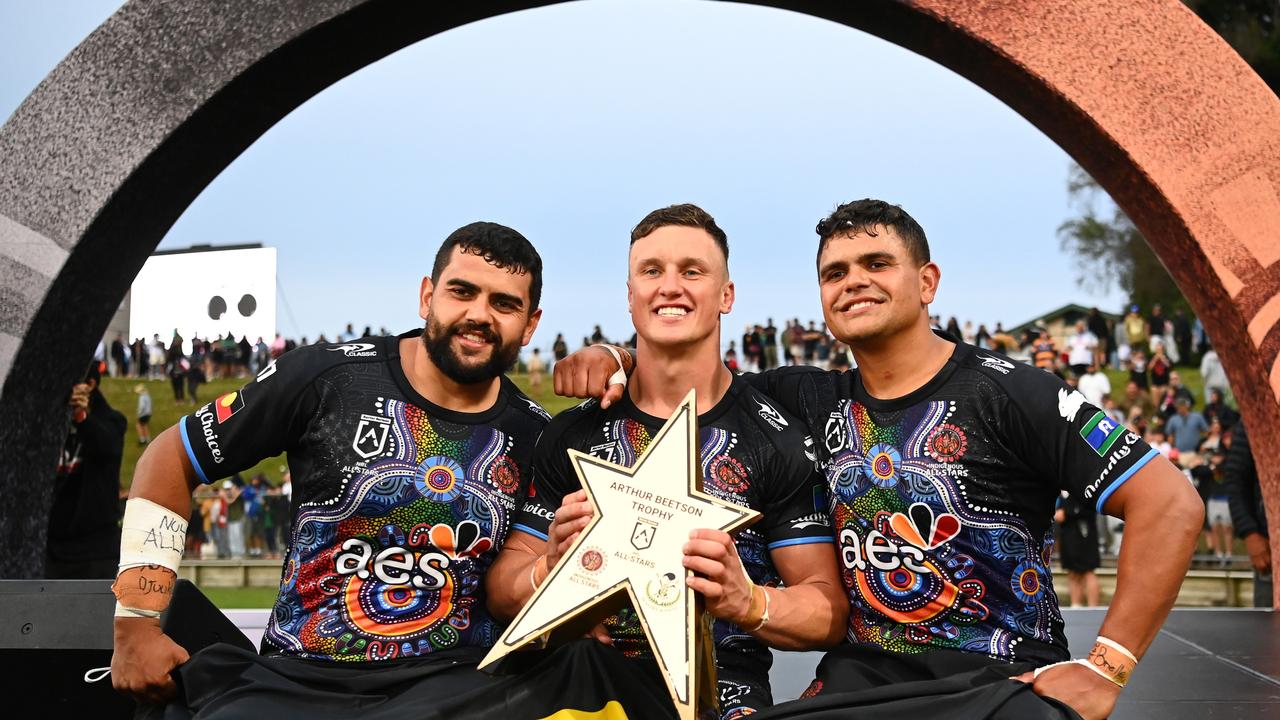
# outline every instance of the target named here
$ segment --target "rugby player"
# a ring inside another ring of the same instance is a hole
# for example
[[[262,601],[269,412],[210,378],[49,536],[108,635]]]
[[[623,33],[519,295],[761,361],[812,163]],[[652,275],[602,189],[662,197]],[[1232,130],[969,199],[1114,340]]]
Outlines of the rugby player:
[[[684,564],[696,574],[687,584],[705,598],[707,610],[718,619],[714,626],[721,718],[739,718],[773,704],[769,678],[773,647],[799,649],[827,648],[841,639],[848,609],[840,588],[822,478],[805,449],[811,444],[795,420],[728,370],[720,359],[720,316],[730,311],[734,301],[726,235],[707,212],[693,205],[678,205],[652,211],[633,229],[628,264],[628,303],[638,340],[639,366],[624,394],[607,410],[591,399],[553,419],[539,441],[533,463],[533,490],[515,519],[513,531],[487,578],[491,608],[496,616],[514,617],[591,517],[591,509],[566,452],[570,447],[625,466],[633,465],[691,388],[696,389],[703,490],[723,499],[761,511],[763,519],[734,538],[720,531],[697,530],[686,546]],[[648,655],[647,641],[630,607],[604,621],[610,642],[629,656]]]
[[[858,368],[844,373],[789,367],[757,375],[750,381],[807,424],[825,466],[841,572],[850,607],[847,644],[827,654],[807,695],[851,692],[904,681],[1017,676],[1041,696],[1065,703],[1086,719],[1105,718],[1169,612],[1190,562],[1204,509],[1184,475],[1135,434],[1113,422],[1057,377],[930,329],[928,313],[941,277],[921,228],[903,209],[874,199],[842,205],[818,224],[817,270],[824,317],[835,338],[851,346]],[[1050,570],[1054,500],[1065,489],[1125,522],[1125,541],[1119,559],[1116,590],[1096,643],[1085,656],[1071,662]],[[555,387],[560,394],[618,400],[621,389],[604,381],[618,367],[609,351],[588,347],[556,366]]]
[[[114,687],[140,700],[233,717],[257,716],[284,707],[329,717],[367,711],[396,697],[434,708],[442,696],[438,686],[422,678],[447,679],[450,697],[492,681],[474,669],[498,634],[499,623],[487,610],[483,578],[509,532],[511,516],[527,490],[527,469],[537,437],[550,417],[503,375],[539,325],[542,261],[530,242],[511,228],[483,222],[464,226],[446,238],[418,295],[425,330],[297,348],[266,367],[247,385],[204,406],[156,438],[138,463],[124,520],[112,673]],[[175,583],[192,488],[230,475],[286,451],[294,486],[292,534],[278,596],[258,655],[215,644],[192,658],[160,630],[159,620]],[[182,664],[185,695],[177,698],[170,672]]]

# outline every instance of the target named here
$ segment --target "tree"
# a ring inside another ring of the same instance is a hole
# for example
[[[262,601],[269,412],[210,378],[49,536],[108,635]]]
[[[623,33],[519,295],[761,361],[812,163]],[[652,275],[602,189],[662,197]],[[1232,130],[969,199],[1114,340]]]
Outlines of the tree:
[[[1072,164],[1068,181],[1068,195],[1080,211],[1080,215],[1061,224],[1058,229],[1062,249],[1075,257],[1078,284],[1086,290],[1103,291],[1118,286],[1135,303],[1146,309],[1159,302],[1168,312],[1178,308],[1190,310],[1189,304],[1147,242],[1125,213],[1113,204],[1095,180],[1077,165]],[[1097,207],[1100,194],[1110,209],[1109,217],[1100,215]]]

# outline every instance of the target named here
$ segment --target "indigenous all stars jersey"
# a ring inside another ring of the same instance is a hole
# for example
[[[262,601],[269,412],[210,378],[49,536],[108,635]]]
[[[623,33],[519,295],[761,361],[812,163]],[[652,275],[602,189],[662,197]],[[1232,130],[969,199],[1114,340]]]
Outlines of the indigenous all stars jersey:
[[[490,410],[475,414],[458,413],[432,404],[415,392],[403,373],[398,345],[400,338],[371,338],[339,345],[318,345],[295,349],[267,367],[251,383],[200,408],[181,423],[183,442],[197,472],[206,483],[253,466],[260,460],[287,450],[294,488],[294,520],[279,593],[263,642],[263,651],[334,661],[365,661],[420,656],[445,648],[492,645],[500,628],[486,609],[483,578],[510,530],[510,516],[527,490],[527,468],[535,440],[549,416],[504,377],[497,402]]]
[[[981,653],[1002,659],[1053,662],[1069,657],[1049,567],[1055,499],[1064,489],[1101,507],[1110,494],[1157,454],[1135,434],[1114,423],[1054,375],[959,342],[949,362],[927,385],[905,397],[887,401],[869,397],[856,371],[841,373],[796,368],[755,376],[751,381],[807,420],[825,465],[843,579],[851,604],[849,640],[907,653],[943,647]]]
[[[833,542],[823,479],[815,467],[811,443],[795,419],[782,414],[769,400],[736,377],[721,402],[698,418],[699,454],[704,493],[763,512],[762,520],[737,534],[736,547],[747,573],[756,584],[776,586],[781,582],[768,551],[796,544]],[[555,417],[539,441],[530,493],[515,520],[515,528],[545,539],[553,516],[563,497],[582,488],[567,453],[569,447],[622,466],[633,466],[665,422],[642,412],[626,397],[604,411],[593,399]],[[732,623],[717,620],[714,625],[720,668],[722,709],[729,713],[734,705],[758,699],[749,697],[754,689],[767,688],[772,655],[764,645]],[[629,607],[604,622],[617,647],[629,655],[649,654],[644,631]]]

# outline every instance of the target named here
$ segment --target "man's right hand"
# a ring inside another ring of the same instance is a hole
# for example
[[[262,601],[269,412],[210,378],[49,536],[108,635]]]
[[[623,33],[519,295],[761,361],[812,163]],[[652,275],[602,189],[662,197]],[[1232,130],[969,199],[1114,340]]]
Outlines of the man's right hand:
[[[1271,572],[1271,556],[1268,538],[1256,532],[1243,537],[1245,544],[1253,569],[1260,574],[1264,575]]]
[[[607,408],[623,396],[624,388],[623,384],[606,385],[607,381],[619,368],[619,363],[608,350],[593,345],[576,351],[554,365],[554,389],[556,394],[564,397],[599,398],[602,408]],[[623,370],[629,375],[632,370],[628,350],[617,348],[624,362]]]
[[[169,673],[190,658],[187,651],[162,632],[158,620],[147,618],[116,618],[114,622],[114,649],[111,665],[112,684],[116,690],[130,696],[137,701],[152,704],[165,704],[175,696],[177,688]]]
[[[593,506],[587,499],[585,490],[579,490],[564,497],[561,505],[556,511],[548,533],[546,553],[548,572],[556,566],[563,555],[576,539],[581,530],[589,523],[593,515]]]

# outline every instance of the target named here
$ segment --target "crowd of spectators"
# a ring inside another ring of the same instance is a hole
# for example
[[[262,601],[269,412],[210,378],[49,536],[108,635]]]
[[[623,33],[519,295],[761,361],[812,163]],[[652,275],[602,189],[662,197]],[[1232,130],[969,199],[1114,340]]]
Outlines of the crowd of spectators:
[[[280,559],[288,543],[292,493],[291,478],[286,468],[280,486],[271,486],[264,475],[258,472],[247,481],[239,474],[214,485],[201,485],[194,493],[185,552],[187,557],[197,559],[229,559],[252,558]]]

